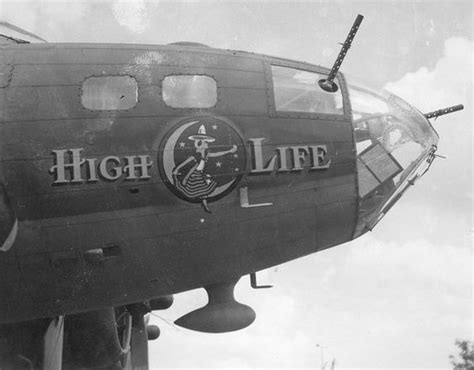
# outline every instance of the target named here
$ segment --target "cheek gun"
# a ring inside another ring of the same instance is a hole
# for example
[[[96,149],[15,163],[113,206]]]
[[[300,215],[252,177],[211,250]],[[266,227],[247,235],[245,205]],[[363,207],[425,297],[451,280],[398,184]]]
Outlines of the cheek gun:
[[[328,92],[336,92],[338,89],[337,85],[333,81],[345,57],[347,52],[351,46],[353,40],[364,17],[359,14],[356,18],[352,27],[345,41],[342,45],[341,51],[340,51],[336,60],[329,74],[327,79],[322,79],[318,81],[319,86],[324,90]]]
[[[436,119],[440,116],[458,111],[464,109],[464,107],[461,103],[457,105],[438,110],[424,114],[425,118],[428,119],[434,118]]]

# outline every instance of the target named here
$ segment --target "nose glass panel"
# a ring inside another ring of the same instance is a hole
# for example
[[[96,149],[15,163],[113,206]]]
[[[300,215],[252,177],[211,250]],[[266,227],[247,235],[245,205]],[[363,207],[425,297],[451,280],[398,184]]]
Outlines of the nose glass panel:
[[[406,187],[426,161],[431,162],[438,140],[438,136],[425,117],[416,109],[400,98],[386,91],[376,92],[367,88],[349,85],[348,89],[351,103],[355,142],[357,154],[358,188],[359,208],[357,225],[354,238],[362,234],[373,227],[400,196]]]

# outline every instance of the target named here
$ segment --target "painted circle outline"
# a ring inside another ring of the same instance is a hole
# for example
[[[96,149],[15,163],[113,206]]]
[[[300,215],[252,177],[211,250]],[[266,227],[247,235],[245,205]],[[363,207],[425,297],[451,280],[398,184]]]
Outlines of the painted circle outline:
[[[241,146],[242,150],[243,158],[242,162],[245,169],[247,165],[247,153],[244,141],[242,136],[233,123],[226,119],[214,116],[194,116],[192,117],[184,118],[173,124],[165,135],[160,141],[158,148],[158,167],[160,176],[163,182],[172,193],[181,199],[190,203],[202,203],[202,198],[191,198],[187,197],[180,191],[176,187],[169,179],[164,166],[164,150],[169,141],[170,137],[181,127],[195,121],[206,123],[209,122],[203,122],[207,119],[217,121],[217,123],[227,125],[228,128],[234,132],[236,136],[240,139],[240,143],[236,144],[238,147]],[[215,196],[204,198],[209,202],[214,202],[221,199],[234,190],[243,177],[246,170],[238,174],[228,188]]]

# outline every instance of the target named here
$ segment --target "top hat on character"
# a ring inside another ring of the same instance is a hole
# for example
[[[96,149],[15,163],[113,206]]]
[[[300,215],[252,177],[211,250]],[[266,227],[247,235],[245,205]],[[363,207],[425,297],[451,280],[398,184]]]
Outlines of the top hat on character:
[[[213,142],[217,139],[213,138],[215,137],[207,136],[205,126],[203,125],[201,125],[198,130],[198,134],[189,136],[188,139],[195,141],[199,141],[199,140],[207,142]]]

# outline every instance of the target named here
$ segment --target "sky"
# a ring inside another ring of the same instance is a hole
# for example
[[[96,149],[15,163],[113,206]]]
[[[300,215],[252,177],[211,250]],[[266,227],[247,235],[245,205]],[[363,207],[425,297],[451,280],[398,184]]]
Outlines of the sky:
[[[272,289],[255,291],[250,288],[247,277],[243,277],[236,288],[236,299],[253,307],[258,315],[255,324],[241,331],[225,334],[202,334],[174,326],[173,321],[206,302],[206,293],[201,289],[176,295],[172,309],[155,313],[150,321],[161,327],[161,337],[150,345],[150,368],[319,368],[322,354],[325,362],[335,360],[335,369],[449,369],[449,355],[457,353],[454,343],[456,338],[473,339],[473,189],[472,182],[473,162],[473,4],[469,1],[297,1],[196,1],[192,2],[144,1],[6,1],[0,0],[0,19],[26,29],[51,42],[99,42],[161,44],[178,41],[196,41],[218,48],[245,50],[331,66],[357,13],[366,16],[340,71],[380,88],[384,87],[404,98],[424,112],[462,103],[465,110],[438,119],[434,125],[440,136],[439,153],[447,158],[436,160],[431,169],[397,204],[373,231],[354,241],[259,273],[259,281],[275,285]]]

